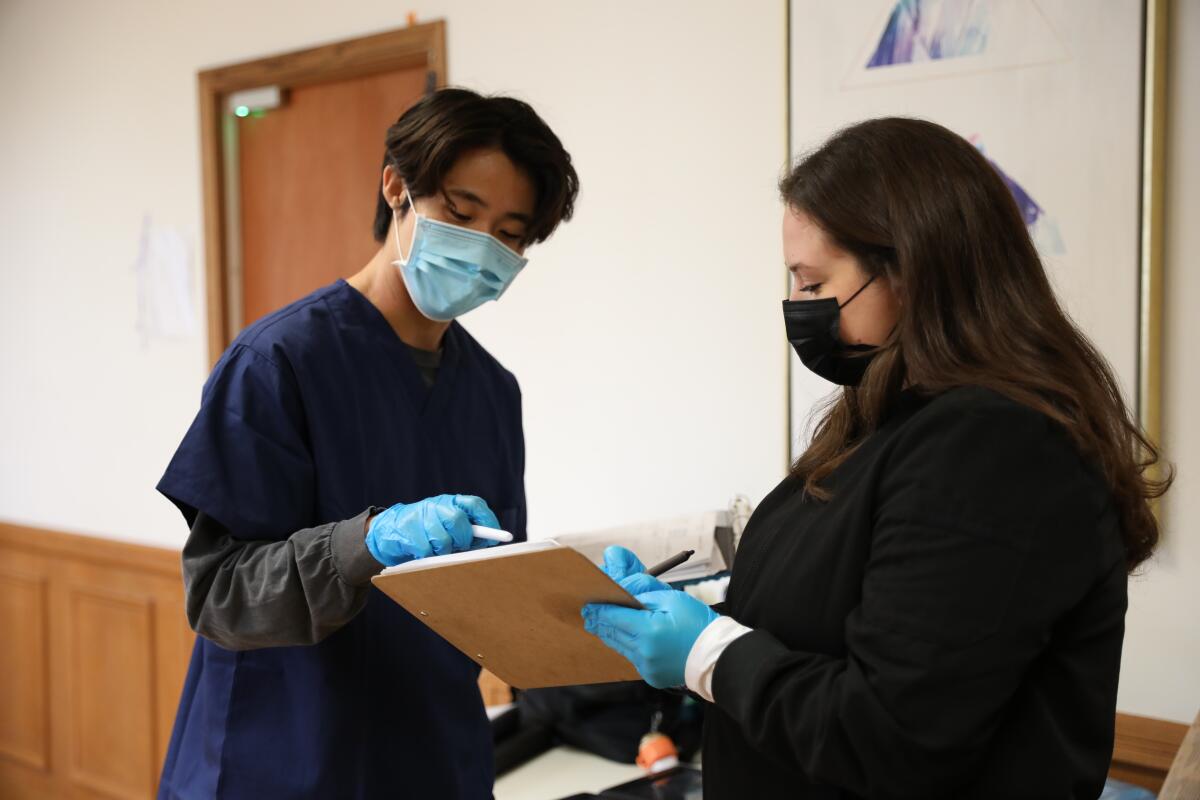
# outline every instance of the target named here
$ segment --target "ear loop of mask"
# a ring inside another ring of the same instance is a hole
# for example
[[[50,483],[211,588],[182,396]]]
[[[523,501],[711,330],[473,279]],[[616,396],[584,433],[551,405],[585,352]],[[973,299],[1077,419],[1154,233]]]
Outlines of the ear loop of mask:
[[[878,276],[877,274],[871,277],[867,282],[848,299],[843,303],[838,306],[839,310],[847,305],[871,284]]]
[[[839,311],[851,302],[869,286],[878,276],[878,274],[874,275],[849,298],[845,302],[838,305]],[[860,345],[856,345],[852,346],[842,343],[842,348],[853,347],[863,347]],[[868,346],[873,350],[877,350],[881,345],[872,345]]]
[[[405,257],[400,244],[398,229],[400,224],[397,212],[397,207],[392,207],[393,219],[393,230],[398,252],[398,263],[402,266],[406,266],[412,254],[412,247],[415,242],[416,232],[416,222],[414,222],[413,231],[411,238],[408,257]],[[405,195],[409,204],[410,213],[417,215],[415,208],[415,203],[407,187],[405,188]]]
[[[839,305],[839,310],[847,305],[872,283],[878,277],[878,273],[870,278],[867,282],[848,299]],[[883,347],[896,331],[898,324],[898,320],[892,327],[887,335],[883,344],[872,346],[877,349]]]

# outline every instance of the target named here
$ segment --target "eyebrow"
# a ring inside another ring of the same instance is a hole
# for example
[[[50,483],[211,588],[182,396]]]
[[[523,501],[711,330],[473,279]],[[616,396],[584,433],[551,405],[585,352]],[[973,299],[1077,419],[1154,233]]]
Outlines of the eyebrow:
[[[811,270],[815,268],[802,262],[795,262],[786,264],[786,267],[789,272],[793,272],[802,269]]]
[[[487,203],[477,195],[468,190],[460,188],[448,188],[444,190],[447,195],[452,195],[459,198],[478,205],[485,209],[489,207]],[[504,215],[504,218],[510,218],[528,224],[532,222],[532,218],[530,215],[518,212],[509,212]]]

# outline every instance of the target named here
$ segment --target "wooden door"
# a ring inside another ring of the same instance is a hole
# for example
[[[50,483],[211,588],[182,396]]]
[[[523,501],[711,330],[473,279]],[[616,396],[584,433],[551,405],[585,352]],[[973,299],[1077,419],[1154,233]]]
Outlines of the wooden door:
[[[353,274],[367,262],[378,246],[371,234],[379,187],[385,134],[389,126],[426,91],[427,70],[422,66],[295,88],[286,93],[283,107],[237,120],[238,180],[238,210],[241,245],[241,322],[243,326],[335,279]]]
[[[408,27],[202,71],[198,74],[203,173],[208,352],[213,364],[245,324],[363,266],[376,248],[371,231],[387,128],[424,93],[445,85],[445,22],[411,23]],[[244,92],[265,87],[280,88],[283,100],[279,107],[239,118],[235,113]]]

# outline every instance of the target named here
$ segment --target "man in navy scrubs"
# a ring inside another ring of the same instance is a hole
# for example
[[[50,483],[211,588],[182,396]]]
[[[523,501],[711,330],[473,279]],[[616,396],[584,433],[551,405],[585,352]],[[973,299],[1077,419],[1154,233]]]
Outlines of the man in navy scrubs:
[[[499,527],[525,538],[524,447],[518,382],[453,319],[502,294],[523,266],[526,246],[546,239],[572,212],[579,181],[561,142],[528,105],[513,99],[445,89],[425,97],[389,129],[374,230],[381,249],[357,275],[324,288],[250,325],[222,356],[203,389],[201,408],[157,488],[182,510],[191,531],[182,555],[188,617],[197,637],[161,780],[159,798],[487,798],[493,785],[491,736],[478,689],[476,665],[369,585],[382,566],[489,544],[472,536],[471,524]]]

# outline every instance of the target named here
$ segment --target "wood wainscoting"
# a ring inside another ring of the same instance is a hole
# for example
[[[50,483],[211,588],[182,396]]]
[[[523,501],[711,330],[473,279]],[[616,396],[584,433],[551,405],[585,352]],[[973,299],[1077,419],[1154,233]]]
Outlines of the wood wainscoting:
[[[153,798],[194,639],[185,619],[179,552],[0,523],[0,677],[0,796],[7,798]]]
[[[1159,791],[1189,729],[1186,724],[1140,716],[1118,713],[1116,721],[1116,735],[1113,759],[1110,769],[1110,777],[1142,786],[1155,792]]]
[[[0,523],[0,787],[0,797],[9,800],[153,798],[194,639],[185,619],[178,551]],[[1118,713],[1112,776],[1158,791],[1188,729],[1183,724]],[[490,705],[510,699],[505,684],[486,673],[479,683]]]

